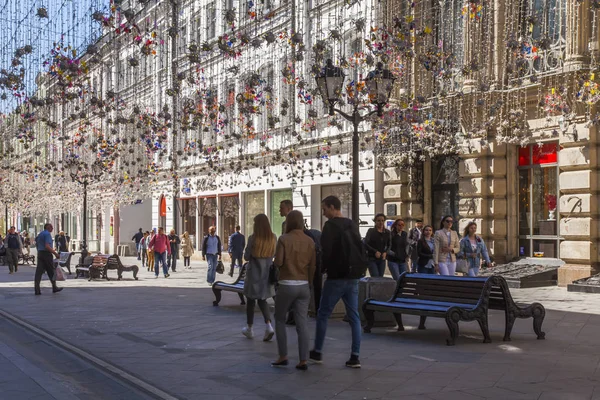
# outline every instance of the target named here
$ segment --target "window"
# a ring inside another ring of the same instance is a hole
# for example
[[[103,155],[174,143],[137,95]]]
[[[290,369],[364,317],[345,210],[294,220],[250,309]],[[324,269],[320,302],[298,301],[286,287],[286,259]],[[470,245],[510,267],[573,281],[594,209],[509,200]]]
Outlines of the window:
[[[190,32],[190,42],[194,42],[199,45],[202,41],[202,31],[201,27],[202,27],[201,17],[200,13],[198,13],[193,17],[192,22],[192,32]]]
[[[233,196],[220,196],[221,206],[220,223],[222,226],[223,231],[222,240],[223,246],[228,246],[229,238],[235,231],[235,227],[239,224],[239,198],[237,194]],[[248,239],[250,233],[242,232]]]
[[[253,233],[254,216],[265,212],[265,207],[264,190],[259,192],[254,192],[246,193],[245,198],[245,232],[246,237]]]
[[[271,191],[270,212],[271,230],[277,235],[283,234],[282,229],[282,225],[286,217],[281,217],[279,212],[279,208],[280,204],[283,200],[292,200],[292,190],[283,190],[279,191]]]
[[[182,25],[179,30],[177,39],[178,47],[178,56],[186,55],[187,51],[188,42],[187,37],[187,29],[186,25]]]
[[[341,211],[344,217],[352,218],[352,205],[351,184],[342,184],[338,185],[327,185],[321,187],[321,200],[331,195],[333,195],[339,198],[341,202]],[[321,216],[321,230],[328,218]]]
[[[558,198],[559,194],[558,181],[558,142],[535,144],[519,149],[519,252],[520,256],[528,257],[535,256],[553,258],[558,258],[559,239],[558,232]]]
[[[206,40],[210,40],[214,38],[216,34],[216,6],[214,1],[207,5],[206,10]]]

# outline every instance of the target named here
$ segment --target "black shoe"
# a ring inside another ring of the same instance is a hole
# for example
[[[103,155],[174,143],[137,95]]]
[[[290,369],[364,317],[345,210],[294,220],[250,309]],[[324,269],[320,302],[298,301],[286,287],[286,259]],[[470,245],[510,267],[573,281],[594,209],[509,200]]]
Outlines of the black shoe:
[[[53,289],[53,293],[56,293],[61,291],[64,289],[61,287],[54,287]]]
[[[272,361],[271,366],[275,367],[282,366],[287,366],[289,362],[288,361],[287,359],[279,362],[273,362]]]
[[[358,356],[352,355],[351,355],[350,359],[345,363],[346,367],[353,368],[361,368],[361,365]]]
[[[41,295],[41,291],[37,290],[35,291],[35,295]]]
[[[316,350],[311,350],[309,354],[309,360],[317,364],[322,364],[322,353],[315,351]]]
[[[286,321],[286,325],[296,326],[294,315],[293,313],[289,313]]]
[[[299,364],[294,367],[299,370],[306,371],[308,369],[308,365],[306,364]]]
[[[232,277],[233,277],[233,271],[234,270],[230,271],[229,276]]]

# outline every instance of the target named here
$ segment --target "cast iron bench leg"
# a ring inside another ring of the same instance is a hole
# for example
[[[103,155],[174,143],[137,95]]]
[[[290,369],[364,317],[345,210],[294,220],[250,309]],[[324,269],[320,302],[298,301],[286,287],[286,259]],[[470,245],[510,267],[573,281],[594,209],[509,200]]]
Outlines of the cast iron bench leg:
[[[542,331],[542,324],[544,320],[545,316],[545,309],[542,305],[538,303],[534,303],[532,306],[533,310],[533,327],[538,339],[545,339],[545,332]]]
[[[133,269],[133,276],[135,280],[139,280],[138,279],[137,275],[139,271],[139,267],[135,266]]]
[[[484,338],[483,343],[491,343],[492,341],[489,332],[487,313],[483,313],[477,320],[482,331]]]
[[[426,328],[425,324],[427,317],[428,316],[420,316],[420,322],[418,328],[420,330],[425,330]]]
[[[363,314],[365,315],[366,323],[365,328],[364,326],[363,331],[366,333],[371,333],[372,328],[374,324],[374,319],[375,319],[373,310],[370,310],[363,306]]]
[[[453,311],[446,313],[445,319],[450,332],[450,337],[447,341],[447,346],[453,346],[459,333],[459,328],[458,323],[460,319],[460,313],[456,311],[452,312]]]
[[[514,314],[513,310],[506,310],[505,313],[505,332],[504,336],[503,341],[511,341],[511,333],[514,323],[516,319],[516,315]]]
[[[221,300],[221,289],[218,289],[213,286],[213,288],[212,289],[215,296],[215,301],[213,301],[213,306],[218,306]]]
[[[394,313],[394,317],[397,323],[398,327],[397,326],[397,331],[404,331],[405,329],[403,325],[402,316],[402,314],[398,313]]]

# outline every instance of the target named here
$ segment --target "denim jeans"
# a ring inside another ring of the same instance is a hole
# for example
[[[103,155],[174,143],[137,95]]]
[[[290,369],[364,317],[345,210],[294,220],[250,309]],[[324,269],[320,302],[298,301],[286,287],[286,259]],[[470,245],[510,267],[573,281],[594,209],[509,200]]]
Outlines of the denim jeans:
[[[388,267],[394,280],[398,280],[401,273],[406,272],[407,270],[407,263],[400,263],[388,261]]]
[[[359,287],[357,279],[327,279],[323,287],[320,305],[317,316],[315,344],[314,350],[318,352],[322,352],[326,333],[328,320],[335,306],[341,298],[343,301],[346,309],[346,313],[349,320],[352,332],[352,344],[351,351],[353,355],[359,355],[361,338],[361,323],[358,310],[358,301]]]
[[[154,254],[154,258],[155,276],[159,276],[159,266],[162,262],[162,266],[164,275],[168,275],[168,267],[166,261],[167,253],[166,251],[161,253],[155,251]]]
[[[206,258],[208,265],[207,278],[207,282],[212,285],[215,281],[216,273],[216,269],[218,260],[218,256],[215,254],[216,255],[210,254],[206,254]]]
[[[476,267],[477,268],[469,268],[468,271],[468,276],[473,277],[477,277],[480,268]]]
[[[368,267],[370,276],[373,277],[383,277],[385,272],[386,261],[382,259],[375,259],[373,260],[369,260],[369,265]]]

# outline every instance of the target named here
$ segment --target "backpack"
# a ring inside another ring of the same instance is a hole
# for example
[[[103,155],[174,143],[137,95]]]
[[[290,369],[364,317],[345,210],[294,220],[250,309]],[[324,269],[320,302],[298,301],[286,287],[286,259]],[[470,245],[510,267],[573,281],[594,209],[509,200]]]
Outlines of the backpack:
[[[348,267],[347,279],[359,279],[364,277],[368,268],[368,263],[365,246],[359,234],[354,229],[354,222],[349,221],[342,227],[341,246],[341,252],[340,256],[342,265],[347,265]]]
[[[318,271],[321,271],[322,257],[322,248],[320,242],[320,234],[321,234],[318,230],[308,229],[304,229],[304,233],[313,240],[315,246],[316,260],[316,267]]]

